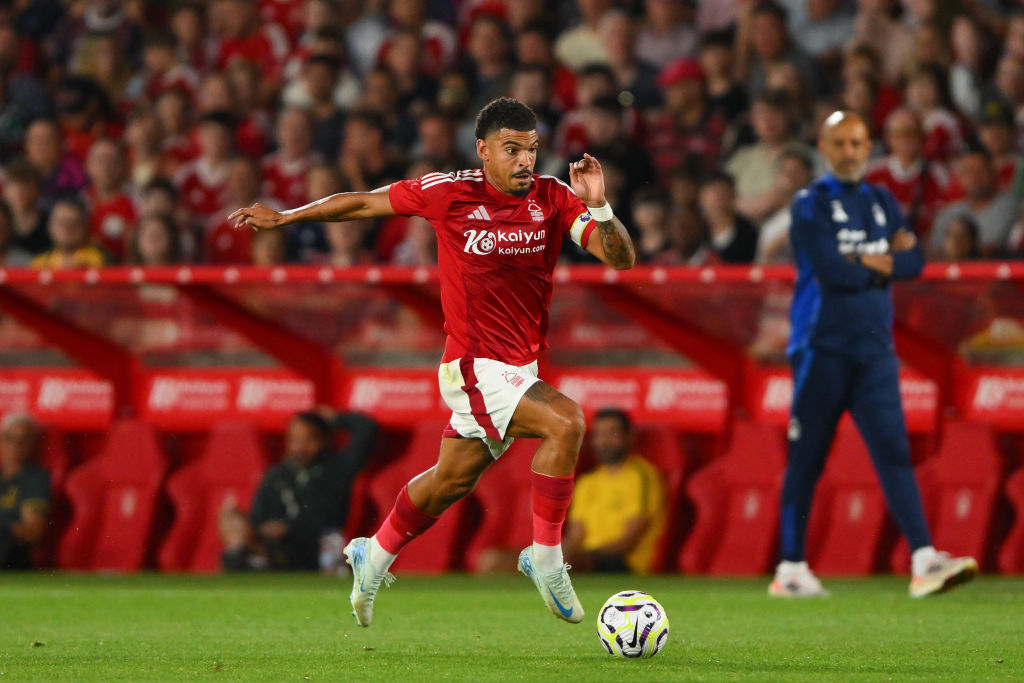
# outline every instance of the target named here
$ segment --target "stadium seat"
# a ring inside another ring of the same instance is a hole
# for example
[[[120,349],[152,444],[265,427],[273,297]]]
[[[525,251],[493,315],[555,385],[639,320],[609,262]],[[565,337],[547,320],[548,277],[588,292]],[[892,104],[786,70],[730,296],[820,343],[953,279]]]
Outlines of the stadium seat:
[[[1024,466],[1008,478],[1005,489],[1007,497],[1014,508],[1015,516],[1014,524],[1003,544],[998,557],[998,564],[1000,572],[1016,574],[1024,573]]]
[[[159,551],[158,562],[162,570],[213,572],[218,570],[223,547],[219,533],[218,515],[223,506],[229,504],[243,511],[247,511],[266,466],[266,460],[256,426],[246,421],[228,421],[217,424],[209,434],[200,457],[184,466],[172,475],[168,482],[167,491],[174,508],[174,523]]]
[[[738,420],[734,425],[729,449],[725,454],[694,474],[686,488],[696,509],[695,525],[679,556],[680,568],[687,573],[699,573],[745,575],[766,573],[774,565],[776,556],[778,521],[778,500],[786,452],[782,429],[778,426]]]
[[[80,569],[130,571],[142,569],[146,562],[146,552],[166,463],[158,447],[155,432],[150,425],[134,420],[119,420],[112,424],[103,447],[98,455],[71,472],[67,479],[66,491],[73,508],[73,516],[59,549],[59,567],[67,569]]]
[[[404,548],[394,564],[396,572],[417,573],[438,573],[463,568],[464,551],[473,527],[472,500],[469,496],[453,505],[431,529]],[[373,477],[369,485],[369,497],[376,511],[377,525],[384,520],[391,509],[400,490],[410,479],[433,466],[437,460],[442,430],[446,423],[428,421],[417,426],[410,441],[407,452],[381,469]]]
[[[887,523],[885,502],[866,447],[851,421],[843,421],[838,429],[822,476],[817,486],[809,524],[807,557],[810,565],[817,574],[867,575],[876,569]]]
[[[481,520],[466,552],[467,567],[475,572],[480,569],[478,562],[482,552],[489,550],[508,551],[510,560],[506,569],[514,570],[517,554],[526,546],[532,543],[532,520],[530,462],[539,442],[534,439],[517,439],[506,453],[488,469],[478,483],[472,495],[481,508]]]
[[[682,434],[675,428],[663,425],[637,426],[634,452],[642,456],[657,467],[662,472],[665,489],[665,526],[655,549],[651,572],[674,572],[680,546],[692,520],[692,512],[685,494],[684,485],[689,472],[687,455],[681,441]]]
[[[935,547],[958,556],[968,555],[976,558],[984,571],[991,564],[989,554],[992,545],[996,508],[1004,465],[991,427],[987,424],[962,421],[946,421],[938,453],[918,468],[916,472]],[[909,550],[905,539],[900,539],[892,555],[891,562],[894,571],[908,572],[910,564]]]

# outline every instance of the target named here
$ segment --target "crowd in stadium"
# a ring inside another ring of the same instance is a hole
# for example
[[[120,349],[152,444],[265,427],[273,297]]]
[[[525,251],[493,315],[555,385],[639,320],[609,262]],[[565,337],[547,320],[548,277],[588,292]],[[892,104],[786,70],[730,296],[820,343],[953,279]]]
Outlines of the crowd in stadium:
[[[1,0],[0,13],[0,265],[44,267],[192,263],[432,264],[436,257],[433,229],[418,217],[326,225],[310,224],[257,233],[236,229],[225,219],[233,209],[259,202],[283,210],[338,192],[370,190],[404,178],[477,166],[472,118],[481,106],[500,94],[515,97],[535,109],[543,148],[537,172],[567,177],[568,163],[587,151],[602,161],[611,203],[636,240],[640,262],[667,264],[786,262],[790,200],[823,168],[814,146],[819,123],[835,109],[854,110],[870,123],[877,144],[866,178],[892,190],[932,259],[1012,258],[1024,255],[1024,229],[1019,210],[1024,184],[1024,16],[1010,14],[999,0],[940,3],[935,0],[560,0],[222,0],[167,2],[136,0]],[[569,244],[566,260],[590,259]]]

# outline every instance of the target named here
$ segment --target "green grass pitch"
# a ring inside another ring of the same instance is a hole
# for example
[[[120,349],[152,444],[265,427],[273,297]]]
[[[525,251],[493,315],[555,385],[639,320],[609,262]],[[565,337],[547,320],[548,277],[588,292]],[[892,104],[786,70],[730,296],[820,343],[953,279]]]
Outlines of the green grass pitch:
[[[834,596],[825,600],[783,601],[766,598],[767,580],[717,580],[679,576],[643,577],[576,576],[575,583],[588,615],[582,624],[569,625],[548,614],[532,585],[523,577],[480,578],[455,575],[434,578],[405,576],[378,597],[376,621],[368,630],[355,625],[348,606],[349,579],[307,575],[219,576],[17,574],[0,576],[0,680],[116,680],[421,681],[462,680],[594,681],[735,680],[789,681],[812,680],[1024,680],[1024,579],[984,577],[947,595],[924,600],[906,598],[906,580],[897,576],[826,581]],[[664,604],[672,625],[667,647],[653,660],[616,660],[604,653],[595,634],[596,610],[610,594],[630,587],[649,591]]]

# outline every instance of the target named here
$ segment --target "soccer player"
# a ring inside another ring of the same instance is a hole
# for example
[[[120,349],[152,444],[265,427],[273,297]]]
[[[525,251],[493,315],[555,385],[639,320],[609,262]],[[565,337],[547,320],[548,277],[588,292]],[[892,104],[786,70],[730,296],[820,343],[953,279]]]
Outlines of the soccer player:
[[[372,538],[354,538],[344,550],[353,570],[352,604],[358,624],[368,626],[372,621],[374,599],[381,584],[394,579],[387,571],[402,547],[428,529],[448,507],[468,494],[488,466],[507,449],[514,437],[537,437],[542,439],[532,461],[533,544],[520,553],[518,568],[533,581],[549,609],[558,617],[577,624],[585,615],[571,584],[561,550],[562,528],[572,495],[574,469],[586,425],[579,405],[537,377],[537,356],[545,344],[553,272],[564,236],[569,238],[614,269],[629,269],[636,260],[631,240],[606,201],[602,165],[589,154],[569,165],[571,188],[554,177],[533,174],[539,144],[535,115],[527,106],[511,98],[497,98],[480,110],[475,125],[477,151],[484,168],[450,173],[430,173],[418,179],[401,181],[368,193],[340,193],[280,214],[258,204],[231,214],[237,225],[263,229],[299,222],[345,221],[399,214],[426,218],[438,233],[441,294],[447,340],[438,376],[441,394],[453,413],[442,435],[438,464],[412,479],[399,493],[393,509]]]
[[[844,410],[849,410],[867,446],[888,507],[913,551],[910,596],[919,597],[941,592],[973,578],[978,568],[974,558],[954,558],[933,548],[913,470],[899,388],[898,361],[893,345],[891,280],[917,277],[924,263],[915,235],[908,229],[897,202],[888,191],[863,180],[871,145],[866,124],[856,113],[839,111],[826,118],[819,137],[819,150],[832,171],[799,192],[793,202],[790,235],[798,271],[791,312],[792,331],[787,351],[794,376],[787,465],[781,495],[781,560],[768,594],[781,597],[825,596],[829,595],[805,563],[805,535],[812,497],[839,420]]]

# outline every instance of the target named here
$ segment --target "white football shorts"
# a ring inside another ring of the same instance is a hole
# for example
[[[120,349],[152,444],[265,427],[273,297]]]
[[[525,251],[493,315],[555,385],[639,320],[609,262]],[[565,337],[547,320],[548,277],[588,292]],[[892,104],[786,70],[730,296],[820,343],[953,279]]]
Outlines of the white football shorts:
[[[496,460],[511,445],[513,438],[505,435],[518,404],[528,389],[538,381],[536,361],[524,366],[513,366],[491,359],[464,357],[440,365],[438,374],[440,391],[444,401],[453,410],[448,429],[443,430],[444,437],[482,438]]]

